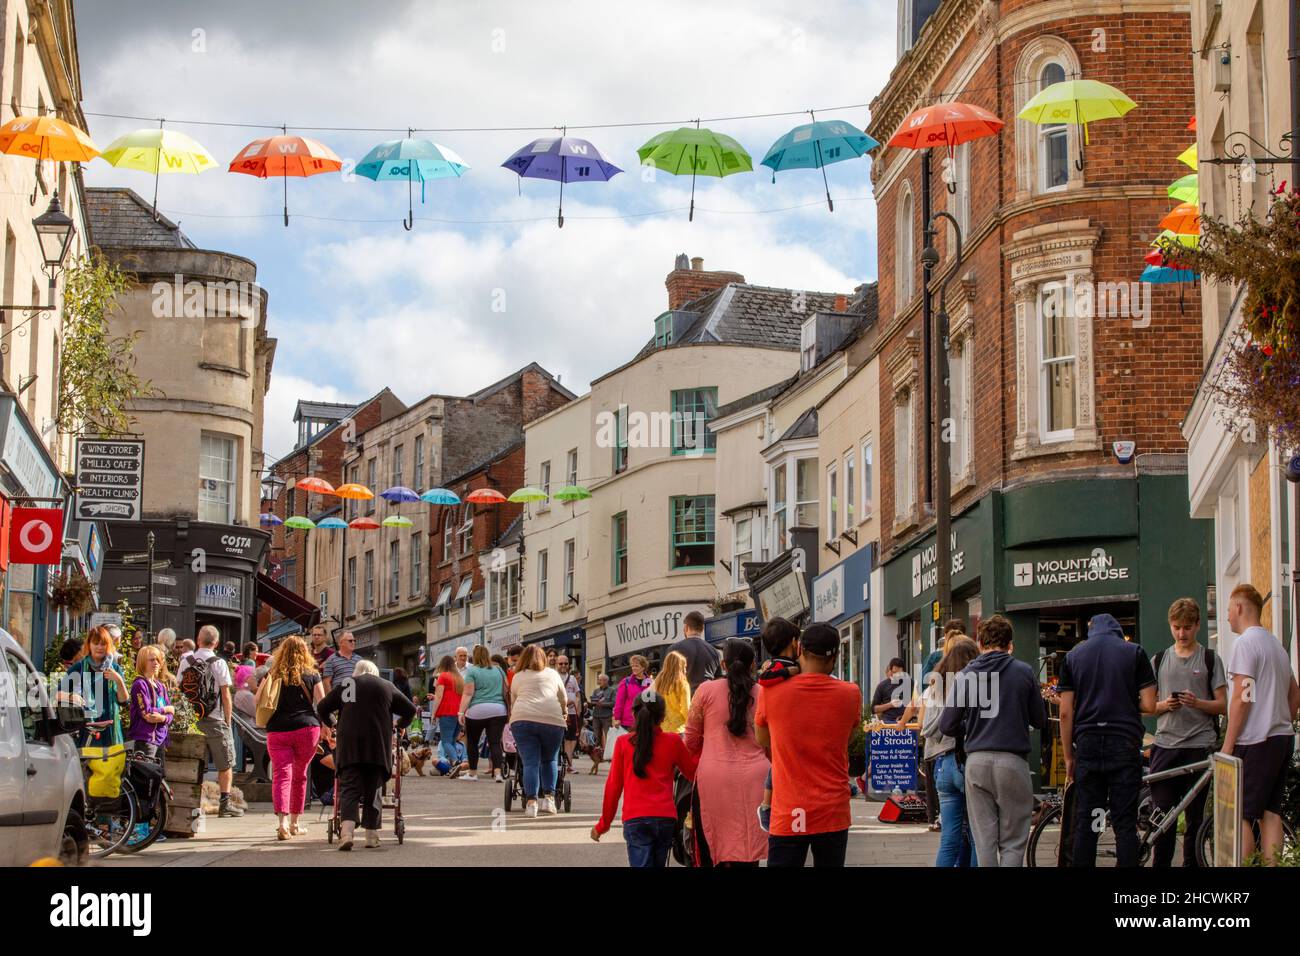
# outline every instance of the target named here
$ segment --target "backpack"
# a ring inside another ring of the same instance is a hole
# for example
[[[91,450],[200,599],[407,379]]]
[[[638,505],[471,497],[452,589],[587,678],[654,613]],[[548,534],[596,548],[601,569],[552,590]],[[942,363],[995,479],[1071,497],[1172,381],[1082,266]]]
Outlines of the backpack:
[[[193,706],[197,718],[202,719],[213,714],[218,707],[219,697],[214,666],[218,658],[214,656],[201,659],[190,655],[188,666],[179,678],[180,690]]]
[[[1212,683],[1215,670],[1215,653],[1210,647],[1204,647],[1204,656],[1207,672],[1207,683],[1213,695]],[[1157,694],[1158,692],[1158,683],[1161,664],[1166,651],[1162,650],[1157,652],[1152,661],[1153,670],[1157,678]],[[1214,715],[1212,719],[1216,734],[1221,738],[1223,731],[1223,715]]]

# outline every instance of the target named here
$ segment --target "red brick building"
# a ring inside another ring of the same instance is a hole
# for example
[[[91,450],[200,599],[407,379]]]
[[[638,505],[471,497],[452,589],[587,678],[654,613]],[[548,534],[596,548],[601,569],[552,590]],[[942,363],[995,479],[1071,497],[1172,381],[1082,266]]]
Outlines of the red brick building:
[[[881,525],[885,629],[897,628],[900,651],[917,663],[930,649],[930,603],[934,598],[933,483],[939,435],[950,441],[954,532],[954,611],[967,619],[1011,610],[1020,655],[1032,660],[1082,637],[1088,617],[1103,610],[1116,614],[1130,636],[1167,643],[1159,625],[1170,600],[1183,593],[1205,598],[1206,529],[1165,507],[1185,494],[1186,448],[1179,426],[1202,369],[1198,288],[1136,285],[1159,221],[1176,203],[1167,197],[1167,184],[1189,171],[1175,160],[1194,138],[1186,129],[1194,108],[1188,52],[1193,45],[1185,4],[1028,0],[900,0],[899,62],[872,107],[871,135],[885,144],[913,109],[954,100],[981,106],[1006,121],[1000,133],[958,147],[951,162],[943,146],[930,153],[886,146],[875,152],[871,172],[877,203],[879,244]],[[938,422],[937,399],[927,403],[928,358],[923,329],[924,166],[929,163],[928,209],[950,212],[963,227],[963,260],[957,268],[951,226],[939,220],[932,291],[947,280],[951,422]],[[1073,125],[1039,126],[1016,116],[1043,87],[1069,79],[1095,79],[1125,91],[1140,105],[1125,117],[1092,123],[1081,169],[1082,130]],[[1135,442],[1136,456],[1121,461],[1113,447],[1118,440]],[[1060,579],[1052,561],[1062,562],[1082,579]]]

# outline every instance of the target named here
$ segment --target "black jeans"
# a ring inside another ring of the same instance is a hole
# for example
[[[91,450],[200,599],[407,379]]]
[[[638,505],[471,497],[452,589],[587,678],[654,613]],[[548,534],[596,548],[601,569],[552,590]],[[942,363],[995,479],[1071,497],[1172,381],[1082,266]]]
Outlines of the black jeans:
[[[808,850],[812,851],[814,867],[844,867],[849,830],[787,836],[769,835],[768,858],[768,867],[805,867]]]
[[[939,817],[939,802],[935,771],[936,759],[924,759],[922,763],[922,771],[924,778],[924,790],[926,805],[926,811],[927,823],[933,825]]]
[[[1077,867],[1095,867],[1098,838],[1102,829],[1098,826],[1104,819],[1099,810],[1109,810],[1109,824],[1115,835],[1117,866],[1134,868],[1139,863],[1137,825],[1142,773],[1141,754],[1137,742],[1126,736],[1090,732],[1075,741],[1075,798],[1076,807],[1071,865]]]
[[[387,774],[385,766],[371,764],[351,764],[338,769],[338,795],[340,820],[357,822],[359,814],[361,828],[369,830],[380,830],[383,788]]]
[[[503,754],[502,741],[504,729],[509,719],[506,715],[482,719],[466,718],[465,726],[466,732],[466,749],[471,772],[476,772],[479,759],[479,742],[482,734],[486,729],[490,758],[493,770],[503,770]]]
[[[1185,829],[1183,847],[1183,867],[1198,867],[1196,840],[1203,820],[1206,801],[1210,789],[1207,785],[1185,809]],[[1198,772],[1150,783],[1153,805],[1161,811],[1169,811],[1181,801],[1202,774]],[[1166,748],[1154,746],[1151,753],[1150,768],[1152,774],[1207,760],[1211,751],[1205,748]],[[1177,833],[1177,821],[1155,842],[1153,862],[1154,867],[1171,867],[1174,855]]]

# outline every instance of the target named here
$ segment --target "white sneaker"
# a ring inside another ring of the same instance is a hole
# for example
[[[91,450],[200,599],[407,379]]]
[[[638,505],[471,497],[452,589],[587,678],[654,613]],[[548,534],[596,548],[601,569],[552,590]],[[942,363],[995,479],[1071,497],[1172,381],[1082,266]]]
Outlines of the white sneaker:
[[[534,818],[538,816],[538,804],[536,800],[529,800],[524,811],[524,816]]]
[[[498,783],[503,783],[504,781],[502,775],[500,771],[494,771],[493,776],[493,782]]]
[[[478,777],[477,774],[470,772],[462,773],[457,779],[464,781],[477,781]]]
[[[558,813],[557,807],[553,796],[549,795],[544,797],[540,812],[543,814],[553,815]]]
[[[365,848],[376,848],[381,847],[378,830],[366,830],[365,841]]]

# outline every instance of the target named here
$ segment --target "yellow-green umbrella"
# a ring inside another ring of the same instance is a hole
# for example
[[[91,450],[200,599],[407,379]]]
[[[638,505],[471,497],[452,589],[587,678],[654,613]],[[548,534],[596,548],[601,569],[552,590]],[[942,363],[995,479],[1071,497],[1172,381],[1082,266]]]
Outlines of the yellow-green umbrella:
[[[513,492],[508,496],[507,500],[512,503],[525,503],[537,501],[543,501],[548,499],[548,494],[540,489],[532,486],[525,486]]]
[[[412,527],[413,523],[410,518],[402,516],[390,516],[383,519],[382,526],[387,527]]]
[[[1168,186],[1168,197],[1182,202],[1195,204],[1199,202],[1199,179],[1197,173],[1193,173],[1176,180]]]
[[[1032,97],[1018,113],[1018,117],[1040,125],[1061,124],[1079,125],[1083,127],[1083,141],[1080,145],[1080,156],[1076,163],[1076,169],[1083,170],[1083,147],[1089,144],[1088,124],[1099,120],[1121,117],[1136,107],[1136,103],[1120,90],[1095,80],[1065,80],[1048,86]]]
[[[1199,247],[1200,236],[1196,234],[1184,234],[1176,233],[1170,229],[1163,229],[1151,243],[1151,247],[1160,247],[1165,243],[1175,243],[1193,249]]]
[[[217,165],[216,161],[201,144],[181,132],[160,128],[142,128],[118,137],[101,153],[101,157],[115,167],[155,174],[154,211],[156,215],[159,174],[164,173],[198,174]]]
[[[1194,170],[1198,170],[1198,154],[1197,145],[1194,144],[1189,147],[1181,154],[1179,155],[1178,160]]]

